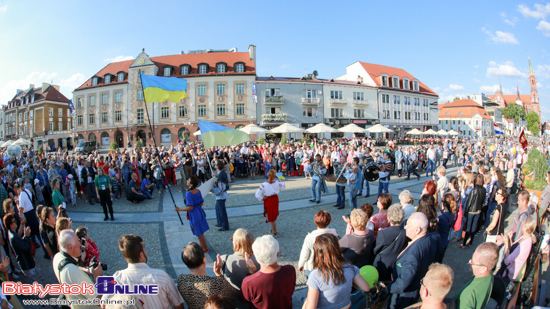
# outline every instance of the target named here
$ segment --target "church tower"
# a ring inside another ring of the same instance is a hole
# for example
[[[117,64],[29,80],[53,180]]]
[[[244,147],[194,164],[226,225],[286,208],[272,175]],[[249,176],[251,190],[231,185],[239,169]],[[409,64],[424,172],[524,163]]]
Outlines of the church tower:
[[[530,105],[531,103],[531,109],[529,110],[533,110],[536,111],[540,119],[540,108],[538,95],[535,74],[532,68],[530,57],[528,57],[529,65],[529,78],[531,94],[531,100]]]
[[[495,103],[497,103],[501,109],[506,107],[505,104],[503,97],[502,87],[500,79],[500,75],[499,78],[499,88],[496,90],[495,95]]]

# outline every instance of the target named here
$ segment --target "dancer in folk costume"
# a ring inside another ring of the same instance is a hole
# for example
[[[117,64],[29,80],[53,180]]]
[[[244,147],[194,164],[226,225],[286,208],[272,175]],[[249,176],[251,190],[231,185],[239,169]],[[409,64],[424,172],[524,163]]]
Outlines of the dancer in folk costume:
[[[275,170],[271,169],[267,174],[268,180],[260,185],[259,189],[256,192],[255,197],[260,201],[264,201],[264,217],[268,216],[266,222],[271,222],[271,232],[274,238],[278,235],[276,225],[276,220],[279,214],[279,201],[278,194],[281,190],[285,188],[285,183],[277,178]]]

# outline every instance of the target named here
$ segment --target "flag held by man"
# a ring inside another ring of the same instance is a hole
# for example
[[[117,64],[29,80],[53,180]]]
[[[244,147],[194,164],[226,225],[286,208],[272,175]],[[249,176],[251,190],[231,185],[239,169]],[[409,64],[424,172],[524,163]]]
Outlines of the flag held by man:
[[[147,75],[140,72],[142,86],[146,103],[161,102],[168,101],[178,103],[187,96],[187,80],[175,77],[163,77]]]
[[[505,134],[503,132],[497,124],[493,123],[494,124],[494,128],[495,134],[501,135]]]
[[[227,127],[218,124],[205,121],[199,119],[198,123],[205,149],[211,148],[215,146],[230,146],[246,142],[250,140],[250,138],[248,134],[240,130]]]

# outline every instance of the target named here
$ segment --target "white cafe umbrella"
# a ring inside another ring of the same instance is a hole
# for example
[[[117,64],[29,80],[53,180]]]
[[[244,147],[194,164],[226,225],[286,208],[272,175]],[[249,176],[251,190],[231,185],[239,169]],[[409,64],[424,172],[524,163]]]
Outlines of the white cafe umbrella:
[[[394,131],[388,128],[387,128],[380,124],[378,124],[366,129],[366,131],[370,132],[371,133],[393,133]]]
[[[310,133],[330,133],[339,132],[338,129],[333,128],[323,123],[319,123],[314,126],[305,130],[305,132]]]
[[[193,133],[195,136],[201,135],[201,134],[200,130],[197,131]]]
[[[423,132],[415,128],[416,129],[414,129],[410,131],[406,132],[406,135],[419,135],[423,134]]]
[[[447,133],[446,131],[442,129],[438,131],[437,130],[437,134],[441,136],[445,136],[448,135],[448,131]]]
[[[248,134],[257,134],[266,133],[270,131],[266,129],[259,126],[255,124],[249,124],[242,128],[238,129]]]
[[[273,133],[300,133],[304,132],[304,129],[297,127],[294,126],[288,123],[284,123],[270,130]]]
[[[425,135],[437,135],[437,132],[431,129],[428,130],[422,133]]]
[[[26,145],[30,145],[31,143],[31,141],[29,140],[23,139],[25,138],[21,138],[17,140],[11,145],[19,145],[21,146]]]
[[[346,133],[365,133],[366,131],[366,130],[353,123],[351,123],[339,129],[338,130],[338,131]]]
[[[453,130],[451,130],[447,133],[450,135],[459,135],[459,133]]]
[[[14,140],[13,142],[13,140],[9,140],[5,142],[0,146],[1,147],[7,147],[13,145]]]

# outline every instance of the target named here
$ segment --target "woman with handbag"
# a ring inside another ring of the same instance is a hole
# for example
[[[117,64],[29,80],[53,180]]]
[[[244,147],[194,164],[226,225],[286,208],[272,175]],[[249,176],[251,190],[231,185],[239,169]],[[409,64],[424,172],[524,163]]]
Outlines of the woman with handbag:
[[[508,197],[508,193],[506,187],[502,186],[497,189],[495,195],[495,200],[497,204],[493,209],[490,215],[490,223],[486,229],[484,233],[487,242],[496,242],[496,236],[504,233],[504,224],[508,213],[506,205],[506,201]]]
[[[462,249],[468,248],[472,246],[473,241],[481,215],[482,208],[486,197],[486,189],[483,187],[484,183],[484,176],[481,174],[476,174],[474,182],[474,187],[471,191],[468,197],[468,201],[464,207],[464,215],[467,219],[465,227],[465,231],[466,233],[463,242],[463,244],[459,246]]]

